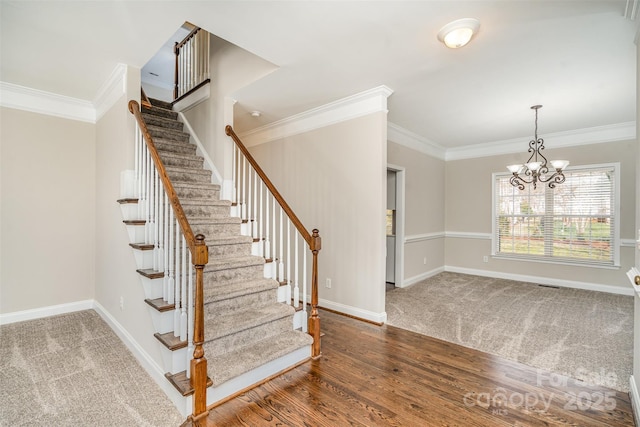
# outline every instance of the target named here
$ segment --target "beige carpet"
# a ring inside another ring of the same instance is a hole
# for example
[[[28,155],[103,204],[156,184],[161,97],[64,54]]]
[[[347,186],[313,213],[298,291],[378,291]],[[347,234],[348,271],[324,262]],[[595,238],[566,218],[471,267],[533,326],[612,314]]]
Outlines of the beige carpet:
[[[633,347],[633,297],[565,288],[550,288],[528,283],[445,272],[406,288],[397,288],[386,293],[386,308],[388,324],[493,354],[531,366],[558,373],[580,380],[626,392],[629,388],[629,378],[632,373]]]
[[[58,316],[0,326],[0,426],[10,426],[178,426],[184,421],[177,410],[111,329],[93,309]]]

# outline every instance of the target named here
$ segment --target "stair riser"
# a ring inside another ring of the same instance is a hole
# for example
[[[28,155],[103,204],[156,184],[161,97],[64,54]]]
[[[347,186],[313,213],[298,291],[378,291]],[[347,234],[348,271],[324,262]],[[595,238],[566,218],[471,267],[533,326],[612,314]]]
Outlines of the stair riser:
[[[214,357],[229,352],[235,351],[242,347],[248,343],[259,341],[276,335],[288,331],[292,330],[292,318],[289,316],[270,322],[220,338],[212,340],[205,339],[207,351],[206,350],[207,357]]]
[[[204,170],[197,172],[193,171],[171,170],[167,170],[167,173],[172,181],[179,182],[209,183],[211,182],[211,172]]]
[[[205,304],[205,317],[213,315],[222,315],[250,307],[256,307],[268,304],[273,303],[274,299],[275,291],[271,289],[263,291],[212,302]]]
[[[192,158],[178,158],[164,155],[161,151],[160,156],[164,165],[172,167],[195,168],[203,169],[203,158],[195,156]]]
[[[163,140],[159,140],[153,139],[157,149],[161,156],[164,152],[173,154],[177,154],[196,155],[197,147],[189,142],[184,142]]]
[[[215,217],[219,218],[224,217],[229,217],[230,212],[228,206],[200,206],[184,205],[183,208],[186,214],[189,219],[196,218],[208,218]]]
[[[235,282],[245,280],[251,280],[263,278],[263,265],[256,265],[258,266],[253,266],[237,268],[233,268],[216,271],[204,271],[204,280],[205,286],[217,286],[224,285],[225,282]]]
[[[251,243],[249,242],[247,243],[243,243],[223,245],[214,245],[208,246],[209,252],[209,257],[231,256],[246,255],[250,255]]]
[[[218,235],[222,236],[239,235],[240,225],[239,223],[224,223],[222,224],[193,225],[192,224],[192,229],[195,235],[202,234],[206,237],[207,236],[211,236]]]

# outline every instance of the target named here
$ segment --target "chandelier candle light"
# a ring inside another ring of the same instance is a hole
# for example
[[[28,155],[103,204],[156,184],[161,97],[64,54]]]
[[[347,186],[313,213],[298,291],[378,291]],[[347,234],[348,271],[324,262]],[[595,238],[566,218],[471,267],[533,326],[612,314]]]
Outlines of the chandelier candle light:
[[[554,160],[550,161],[551,167],[556,171],[547,177],[549,170],[546,157],[541,153],[544,148],[544,140],[538,137],[537,129],[538,127],[538,111],[543,105],[535,105],[530,108],[535,110],[535,128],[534,139],[529,142],[529,147],[528,152],[532,154],[524,165],[520,164],[510,165],[506,167],[513,175],[509,182],[520,190],[525,190],[525,184],[532,184],[535,190],[538,182],[547,183],[550,188],[555,188],[556,184],[564,183],[565,177],[562,171],[568,166],[569,161],[565,160]]]

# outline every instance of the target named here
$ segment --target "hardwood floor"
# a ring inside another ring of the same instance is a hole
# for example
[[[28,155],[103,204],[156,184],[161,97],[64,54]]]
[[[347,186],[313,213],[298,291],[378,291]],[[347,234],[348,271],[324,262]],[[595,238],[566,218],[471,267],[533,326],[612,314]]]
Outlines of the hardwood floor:
[[[595,386],[585,385],[569,378],[551,374],[491,355],[389,326],[377,326],[321,310],[322,327],[325,334],[322,341],[322,358],[302,365],[210,411],[209,420],[220,426],[447,426],[633,426],[633,416],[628,394]]]

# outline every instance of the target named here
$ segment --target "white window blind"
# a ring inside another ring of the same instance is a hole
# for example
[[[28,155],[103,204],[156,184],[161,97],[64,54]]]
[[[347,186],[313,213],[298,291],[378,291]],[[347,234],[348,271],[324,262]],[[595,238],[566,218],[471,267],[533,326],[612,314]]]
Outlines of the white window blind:
[[[531,184],[521,191],[509,183],[511,174],[494,174],[494,255],[525,259],[554,261],[583,264],[612,266],[619,265],[618,249],[619,245],[618,197],[619,163],[568,168],[565,172],[566,181],[552,189],[540,182],[535,190]]]

